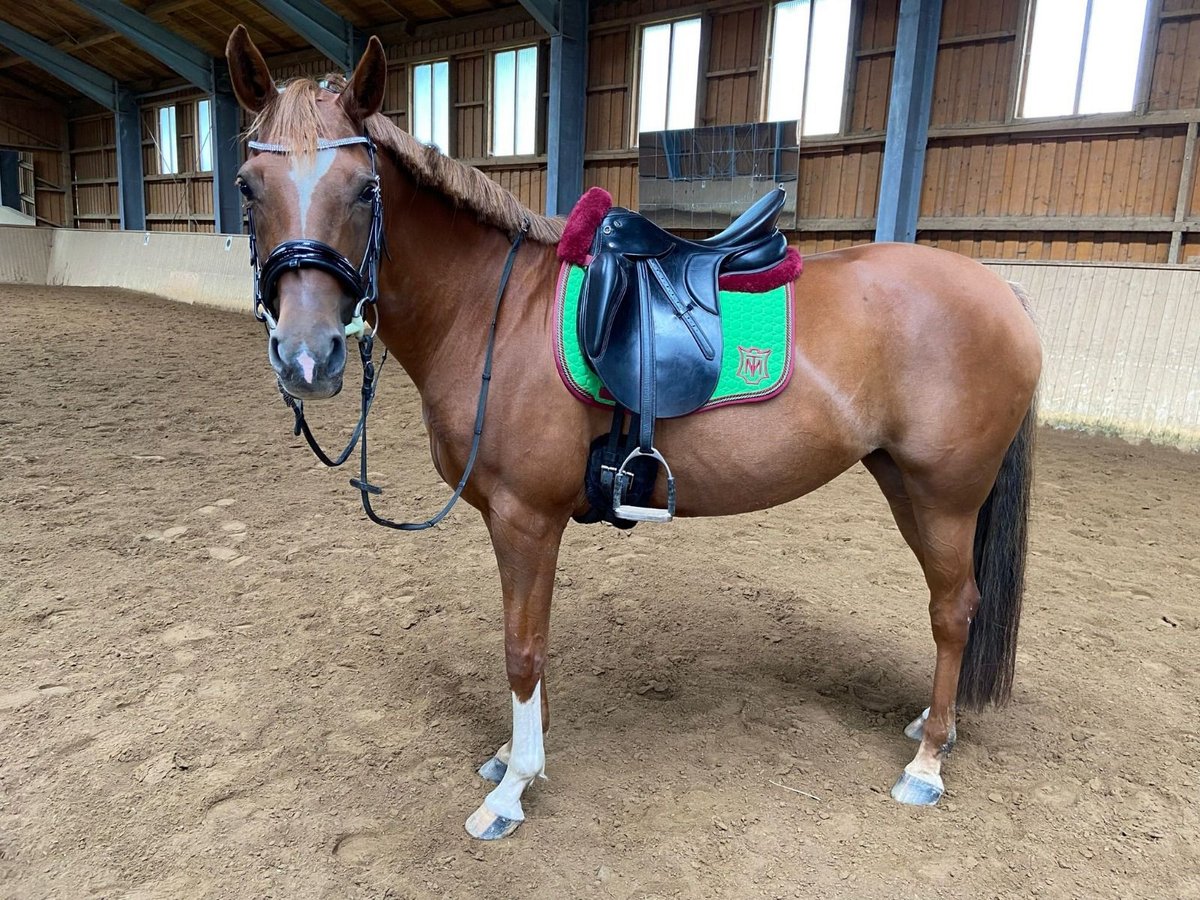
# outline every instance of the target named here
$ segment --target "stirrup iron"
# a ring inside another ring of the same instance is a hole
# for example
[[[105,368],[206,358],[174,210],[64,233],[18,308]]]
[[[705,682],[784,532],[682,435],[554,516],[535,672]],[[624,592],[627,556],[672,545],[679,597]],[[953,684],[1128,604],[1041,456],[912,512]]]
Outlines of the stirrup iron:
[[[635,446],[619,468],[614,479],[613,498],[614,513],[619,518],[631,521],[639,521],[659,523],[667,523],[673,520],[676,503],[676,491],[673,475],[665,459],[657,449],[653,447],[647,452]],[[640,456],[645,456],[657,460],[663,467],[667,476],[667,505],[666,509],[624,505],[624,495],[628,484],[632,481],[634,476],[627,468],[632,460]]]

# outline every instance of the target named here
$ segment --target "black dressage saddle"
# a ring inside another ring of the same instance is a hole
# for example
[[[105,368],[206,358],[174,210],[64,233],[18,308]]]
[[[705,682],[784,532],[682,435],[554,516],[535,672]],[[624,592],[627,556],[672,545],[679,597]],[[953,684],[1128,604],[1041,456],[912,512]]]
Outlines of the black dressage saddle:
[[[688,240],[671,234],[635,212],[617,206],[608,211],[597,230],[579,309],[578,334],[586,358],[616,401],[621,419],[627,410],[632,414],[638,442],[612,476],[613,506],[617,517],[632,521],[670,521],[674,513],[674,481],[666,461],[653,446],[654,420],[687,415],[710,400],[720,375],[723,348],[718,283],[721,274],[751,274],[770,270],[784,261],[788,242],[775,223],[786,198],[782,187],[761,198],[723,232],[705,240]],[[668,495],[667,509],[624,504],[624,496],[634,477],[629,466],[639,456],[652,457],[666,468]]]

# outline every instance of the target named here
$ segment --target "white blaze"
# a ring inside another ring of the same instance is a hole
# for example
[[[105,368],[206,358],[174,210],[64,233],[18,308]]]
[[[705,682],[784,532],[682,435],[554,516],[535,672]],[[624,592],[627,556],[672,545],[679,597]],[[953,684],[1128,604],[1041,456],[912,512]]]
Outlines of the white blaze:
[[[315,190],[321,178],[328,173],[336,157],[336,148],[328,148],[317,151],[315,160],[307,161],[293,154],[291,164],[290,176],[298,191],[299,215],[301,230],[301,238],[309,235],[308,216]]]

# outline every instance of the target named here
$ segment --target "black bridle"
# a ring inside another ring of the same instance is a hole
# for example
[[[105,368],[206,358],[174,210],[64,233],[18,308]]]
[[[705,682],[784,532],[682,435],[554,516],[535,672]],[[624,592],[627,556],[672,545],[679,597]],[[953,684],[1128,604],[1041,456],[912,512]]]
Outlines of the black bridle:
[[[314,268],[332,275],[357,301],[346,334],[361,333],[364,307],[375,304],[378,296],[378,271],[380,254],[383,247],[383,209],[380,182],[376,166],[376,147],[369,136],[360,135],[337,139],[320,139],[317,143],[317,151],[361,144],[365,146],[371,163],[370,181],[372,220],[362,261],[356,269],[345,255],[323,242],[304,238],[288,240],[278,244],[260,265],[252,204],[247,205],[251,266],[253,270],[254,300],[253,313],[272,333],[277,326],[275,318],[277,311],[269,306],[280,278],[285,272],[301,268]],[[248,141],[248,147],[254,151],[286,154],[292,151],[285,145]]]
[[[349,482],[360,494],[364,510],[371,522],[397,530],[414,531],[431,528],[445,518],[462,495],[478,455],[492,373],[492,363],[499,310],[520,244],[529,228],[528,220],[512,239],[493,306],[471,448],[462,476],[449,500],[437,514],[422,522],[400,523],[379,516],[372,507],[370,496],[381,494],[383,489],[367,481],[367,421],[387,352],[386,346],[377,366],[373,359],[373,345],[379,322],[377,302],[379,258],[384,247],[382,194],[376,166],[376,148],[370,137],[363,135],[331,140],[319,139],[317,151],[364,144],[371,161],[372,220],[363,259],[357,269],[343,253],[320,241],[302,238],[285,241],[276,246],[260,265],[252,205],[247,206],[251,266],[253,270],[253,313],[271,335],[278,326],[271,304],[280,278],[287,271],[310,267],[330,274],[357,300],[349,323],[345,325],[346,337],[357,336],[363,370],[359,418],[344,449],[335,457],[328,456],[312,433],[305,418],[303,402],[289,394],[280,379],[276,378],[280,393],[295,417],[294,434],[303,436],[316,457],[327,467],[337,467],[346,462],[356,445],[360,447],[360,475]],[[290,153],[290,147],[249,140],[248,147],[257,152]],[[362,317],[367,306],[375,306],[375,327],[369,330]]]

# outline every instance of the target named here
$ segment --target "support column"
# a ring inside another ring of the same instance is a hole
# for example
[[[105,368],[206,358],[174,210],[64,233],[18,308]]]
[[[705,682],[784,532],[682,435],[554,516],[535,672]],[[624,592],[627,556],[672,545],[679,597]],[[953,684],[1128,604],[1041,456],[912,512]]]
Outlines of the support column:
[[[243,215],[240,197],[234,180],[241,163],[239,148],[240,109],[232,93],[218,92],[211,95],[213,160],[213,188],[215,232],[227,234],[241,234],[243,230]]]
[[[146,224],[145,211],[141,116],[139,105],[133,94],[123,89],[118,89],[114,113],[115,123],[119,214],[121,228],[125,230],[145,230]]]
[[[21,206],[19,164],[19,153],[15,150],[0,150],[0,204],[20,212]]]
[[[915,241],[929,124],[943,0],[901,0],[879,197],[875,241]]]
[[[547,155],[548,161],[546,210],[548,215],[566,215],[583,192],[586,102],[588,7],[587,0],[562,0],[558,5],[559,27],[551,36],[549,112],[547,126]]]

